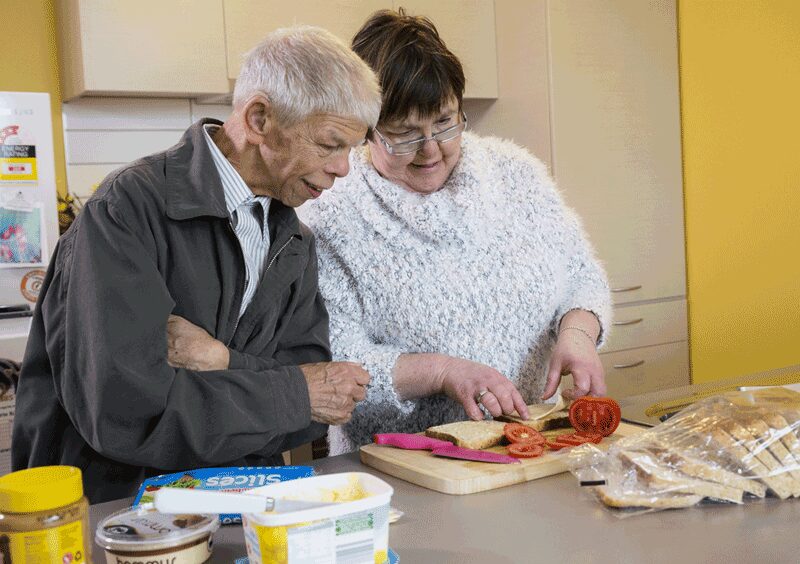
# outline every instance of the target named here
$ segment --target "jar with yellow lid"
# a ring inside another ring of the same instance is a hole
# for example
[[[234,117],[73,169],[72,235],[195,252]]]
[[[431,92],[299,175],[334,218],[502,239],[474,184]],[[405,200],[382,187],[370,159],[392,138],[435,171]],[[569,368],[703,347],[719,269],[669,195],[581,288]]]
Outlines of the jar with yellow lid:
[[[88,502],[83,493],[82,477],[80,469],[68,466],[45,466],[18,471],[0,477],[0,563],[49,563],[78,564],[91,561],[91,543],[86,542],[89,537]]]

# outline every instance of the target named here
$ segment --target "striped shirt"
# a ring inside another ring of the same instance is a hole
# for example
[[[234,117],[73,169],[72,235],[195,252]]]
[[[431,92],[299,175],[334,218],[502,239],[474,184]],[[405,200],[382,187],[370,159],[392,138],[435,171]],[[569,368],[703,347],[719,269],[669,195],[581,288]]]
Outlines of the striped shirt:
[[[271,198],[263,196],[255,196],[251,190],[214,142],[210,136],[220,127],[217,125],[204,125],[205,137],[211,151],[212,157],[221,179],[227,209],[230,215],[230,221],[241,247],[246,269],[246,283],[239,314],[240,318],[253,298],[265,265],[270,243],[267,219]]]

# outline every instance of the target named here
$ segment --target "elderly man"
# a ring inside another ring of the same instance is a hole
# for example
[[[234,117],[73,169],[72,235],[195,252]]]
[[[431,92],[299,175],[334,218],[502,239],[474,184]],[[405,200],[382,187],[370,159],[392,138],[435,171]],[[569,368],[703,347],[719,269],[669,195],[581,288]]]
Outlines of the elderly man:
[[[235,89],[233,114],[224,124],[207,118],[190,127],[176,146],[133,163],[109,175],[61,241],[51,262],[35,314],[19,386],[12,452],[14,469],[53,464],[75,465],[83,470],[85,491],[93,503],[132,495],[145,476],[196,467],[281,464],[280,452],[324,435],[326,425],[347,422],[355,403],[364,398],[369,376],[358,364],[330,361],[327,314],[317,288],[317,259],[312,235],[298,220],[293,208],[331,187],[336,177],[347,175],[349,152],[378,120],[380,91],[371,69],[332,35],[318,28],[301,27],[276,31],[248,55]]]

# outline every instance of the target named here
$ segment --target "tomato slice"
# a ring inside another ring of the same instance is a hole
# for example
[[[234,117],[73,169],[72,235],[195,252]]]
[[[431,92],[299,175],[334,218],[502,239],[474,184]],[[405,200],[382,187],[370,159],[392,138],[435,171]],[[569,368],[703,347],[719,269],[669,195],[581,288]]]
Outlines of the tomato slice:
[[[596,441],[593,437],[586,436],[576,433],[572,434],[566,435],[560,435],[556,437],[556,441],[576,446],[581,445],[587,443],[599,443],[602,438],[602,435],[595,435],[593,436],[598,437]]]
[[[511,443],[530,444],[542,445],[545,441],[544,436],[538,431],[525,425],[517,423],[509,423],[504,426],[504,433],[506,437]]]
[[[603,435],[599,433],[585,432],[576,432],[574,436],[586,438],[591,442],[597,444],[601,442],[603,438]]]
[[[617,402],[610,398],[604,397],[593,397],[587,396],[575,400],[569,408],[569,419],[573,427],[579,433],[596,433],[605,436],[611,435],[617,428],[621,420],[621,411]]]
[[[548,449],[553,450],[560,450],[566,448],[570,448],[577,445],[565,443],[558,441],[547,441],[545,444]]]
[[[544,447],[540,444],[524,443],[513,443],[507,447],[509,455],[518,458],[534,458],[542,455],[544,451]]]

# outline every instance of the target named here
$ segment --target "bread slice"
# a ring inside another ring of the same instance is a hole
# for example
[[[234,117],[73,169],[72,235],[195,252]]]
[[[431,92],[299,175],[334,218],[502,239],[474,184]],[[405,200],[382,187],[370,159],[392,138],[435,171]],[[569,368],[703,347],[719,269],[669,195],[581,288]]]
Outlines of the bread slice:
[[[665,493],[675,493],[699,495],[704,497],[741,504],[744,493],[743,489],[690,477],[667,466],[662,465],[658,459],[648,452],[626,451],[619,451],[618,456],[623,460],[636,467],[640,482],[644,482],[649,488]]]
[[[729,486],[740,489],[759,498],[764,498],[766,494],[766,488],[757,478],[746,478],[714,464],[693,459],[674,451],[665,451],[658,454],[659,458],[671,467],[689,476]]]
[[[619,492],[611,489],[606,486],[599,486],[595,488],[595,492],[599,499],[607,506],[619,508],[632,508],[637,507],[662,509],[690,507],[700,502],[704,498],[699,495],[684,494],[666,495],[660,494],[648,496],[647,494],[637,493]]]
[[[747,428],[735,421],[730,421],[727,425],[728,432],[735,438],[739,440],[746,449],[769,469],[770,474],[774,479],[783,481],[784,488],[788,489],[793,497],[800,497],[800,481],[795,480],[791,475],[782,471],[782,465],[779,458],[773,453],[774,441],[762,442]]]
[[[792,495],[791,487],[786,485],[785,480],[780,479],[780,476],[774,476],[770,475],[770,469],[756,457],[746,448],[739,443],[725,430],[721,428],[713,428],[710,433],[716,442],[738,462],[760,479],[781,499],[786,499]]]
[[[767,414],[764,418],[767,424],[776,431],[776,436],[779,436],[784,445],[793,456],[795,460],[796,465],[800,465],[800,442],[786,418],[778,414]]]
[[[517,416],[507,415],[502,415],[494,419],[497,421],[521,423],[539,431],[548,431],[558,429],[571,428],[568,410],[557,411],[538,419],[529,420],[525,420]]]
[[[762,445],[766,444],[769,450],[778,461],[780,470],[787,474],[791,477],[795,484],[795,497],[800,497],[800,470],[798,467],[797,461],[793,455],[786,447],[781,439],[780,429],[774,429],[765,423],[761,417],[753,417],[747,421],[746,427],[757,440]]]
[[[504,441],[504,430],[505,423],[493,420],[485,420],[481,421],[468,421],[456,422],[432,427],[424,431],[426,435],[433,438],[450,441],[461,447],[473,449],[484,449],[499,445]]]

